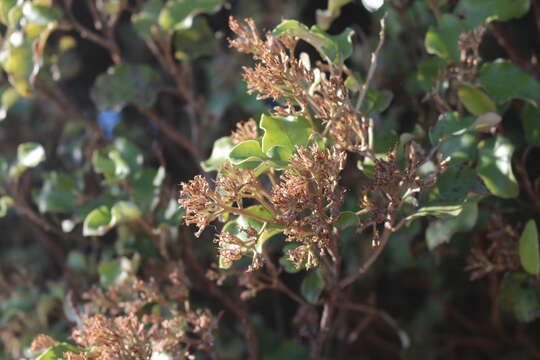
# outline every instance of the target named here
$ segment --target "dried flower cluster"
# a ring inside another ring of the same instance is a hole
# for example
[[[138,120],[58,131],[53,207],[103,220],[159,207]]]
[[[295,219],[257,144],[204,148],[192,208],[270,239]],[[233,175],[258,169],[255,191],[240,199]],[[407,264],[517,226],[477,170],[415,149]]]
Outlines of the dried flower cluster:
[[[335,66],[322,66],[313,68],[309,65],[309,60],[304,62],[294,57],[295,49],[298,41],[291,36],[285,34],[275,37],[270,33],[266,33],[266,40],[262,40],[253,20],[246,18],[247,27],[230,17],[230,27],[239,37],[230,41],[230,46],[235,47],[238,51],[251,54],[258,63],[252,68],[244,67],[244,77],[247,82],[249,93],[258,93],[258,99],[271,99],[285,105],[275,107],[274,111],[279,115],[304,116],[309,119],[313,117],[319,121],[329,133],[339,148],[354,152],[358,151],[362,152],[367,150],[368,121],[363,117],[358,118],[359,113],[355,109],[350,99],[349,89],[345,86],[343,70]],[[318,127],[318,123],[313,126]]]
[[[181,310],[177,308],[179,304],[178,299],[165,298],[166,291],[158,287],[156,283],[134,280],[112,287],[106,293],[96,288],[83,296],[89,301],[85,304],[80,323],[72,333],[72,338],[82,351],[80,353],[70,352],[65,353],[66,358],[73,360],[150,360],[154,354],[167,354],[176,359],[192,359],[193,351],[210,351],[214,342],[212,332],[216,327],[216,319],[206,310],[193,311],[188,308]],[[32,345],[32,351],[40,351],[56,344],[56,340],[44,335],[37,337]]]
[[[334,148],[330,150],[320,150],[316,144],[308,148],[297,148],[297,152],[290,160],[291,169],[283,172],[280,183],[274,190],[272,198],[273,205],[281,212],[277,219],[286,229],[284,233],[289,241],[303,244],[290,252],[291,259],[299,268],[304,261],[307,268],[317,265],[317,258],[314,254],[328,250],[331,245],[332,240],[335,240],[334,223],[338,218],[344,192],[338,184],[339,174],[343,168],[346,157],[345,153]]]

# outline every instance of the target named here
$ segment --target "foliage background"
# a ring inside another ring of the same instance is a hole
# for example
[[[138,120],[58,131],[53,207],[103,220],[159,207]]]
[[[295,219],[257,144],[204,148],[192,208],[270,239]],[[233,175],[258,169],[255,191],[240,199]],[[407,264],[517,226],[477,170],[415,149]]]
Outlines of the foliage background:
[[[247,95],[240,68],[251,61],[227,47],[228,16],[253,18],[260,28],[273,29],[283,18],[296,19],[309,26],[317,23],[317,10],[329,6],[325,1],[218,1],[189,25],[160,18],[156,31],[156,16],[149,3],[161,5],[161,1],[2,1],[0,7],[3,37],[0,124],[0,215],[0,356],[5,359],[20,358],[36,335],[43,332],[63,341],[68,338],[71,329],[70,308],[81,302],[82,293],[97,283],[105,289],[123,276],[163,277],[167,268],[182,261],[193,306],[222,313],[216,335],[216,351],[223,360],[247,357],[243,333],[247,325],[232,315],[203,273],[217,261],[210,230],[197,240],[180,221],[182,211],[177,209],[178,184],[204,171],[199,164],[209,157],[214,140],[230,134],[236,123],[268,111],[275,104]],[[537,235],[527,235],[532,245],[520,253],[525,223],[538,218],[540,207],[537,160],[540,135],[538,66],[540,9],[536,1],[459,0],[391,0],[376,12],[369,12],[360,1],[347,1],[327,31],[337,35],[349,26],[355,30],[354,53],[346,65],[365,74],[378,39],[379,18],[387,12],[387,37],[371,87],[389,93],[373,93],[375,129],[384,153],[404,133],[428,145],[439,116],[450,108],[472,117],[491,111],[503,116],[492,133],[464,134],[443,149],[464,166],[476,169],[486,185],[484,197],[456,218],[423,218],[394,234],[378,263],[350,289],[366,307],[383,311],[391,320],[352,311],[327,358],[488,358],[511,359],[540,358],[538,343],[540,306]],[[240,300],[241,288],[233,275],[219,287],[244,313],[256,332],[262,359],[306,359],[308,347],[298,305],[282,294],[265,290],[245,302]],[[457,88],[468,75],[460,66],[459,33],[486,24],[478,50],[478,61],[485,63],[479,79],[483,90]],[[341,238],[349,267],[358,267],[371,249],[370,236],[346,229]],[[348,163],[341,180],[350,190],[344,207],[355,210],[358,185],[363,181],[354,163]],[[283,274],[284,281],[299,293],[305,272]],[[313,62],[321,57],[304,43],[298,51],[307,51]],[[97,223],[83,221],[96,208]],[[275,259],[281,257],[280,245],[271,245]],[[439,78],[443,67],[454,70]],[[110,213],[116,205],[116,221]]]

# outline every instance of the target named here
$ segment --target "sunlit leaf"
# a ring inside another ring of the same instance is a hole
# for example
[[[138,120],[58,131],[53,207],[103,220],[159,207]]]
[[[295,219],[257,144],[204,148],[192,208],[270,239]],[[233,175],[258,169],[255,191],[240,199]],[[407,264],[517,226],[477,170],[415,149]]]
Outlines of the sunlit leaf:
[[[159,15],[159,25],[166,30],[181,30],[190,28],[193,23],[193,18],[197,15],[203,13],[213,13],[218,11],[224,2],[224,0],[173,0],[166,3]]]
[[[533,101],[540,105],[540,83],[531,76],[520,69],[510,61],[500,59],[494,62],[483,64],[477,77],[486,90],[490,97],[501,103],[515,98]]]
[[[39,210],[42,214],[47,212],[51,213],[66,212],[70,211],[75,207],[79,200],[77,193],[77,188],[75,180],[69,175],[53,171],[45,174],[42,187],[39,190],[35,195],[35,200]]]
[[[495,138],[488,139],[481,142],[478,146],[479,151],[478,155],[479,157],[476,169],[477,173],[482,179],[492,194],[502,198],[516,198],[519,194],[519,187],[513,173],[511,159],[514,149],[509,140],[499,135]]]
[[[264,130],[264,134],[262,138],[262,144],[261,151],[267,155],[269,150],[276,146],[283,146],[292,154],[295,150],[295,146],[306,146],[312,131],[311,127],[307,119],[300,117],[283,117],[262,115],[260,123],[260,127]]]
[[[100,207],[95,209],[88,214],[85,219],[83,225],[83,236],[101,236],[105,234],[111,227],[111,213],[109,207],[105,206]]]
[[[17,159],[18,163],[22,165],[30,168],[35,167],[39,164],[45,160],[45,150],[40,144],[31,142],[27,142],[19,145],[17,149]]]
[[[448,243],[454,234],[460,232],[467,232],[471,230],[476,223],[478,216],[478,206],[476,202],[470,202],[465,205],[459,215],[453,218],[437,220],[430,223],[426,231],[426,241],[429,249],[431,250],[444,243]]]
[[[464,31],[464,26],[461,20],[455,16],[450,14],[445,14],[440,18],[438,26],[431,26],[428,30],[425,40],[425,46],[428,53],[436,55],[446,60],[460,61],[460,51],[458,47],[458,40],[460,33]]]
[[[474,115],[479,115],[491,112],[496,112],[496,106],[487,95],[480,88],[469,85],[462,85],[458,90],[458,96],[461,101],[467,110]]]
[[[222,166],[223,162],[229,158],[229,155],[234,145],[230,137],[222,137],[214,142],[212,152],[209,158],[201,163],[202,168],[206,171],[213,171],[218,170]]]

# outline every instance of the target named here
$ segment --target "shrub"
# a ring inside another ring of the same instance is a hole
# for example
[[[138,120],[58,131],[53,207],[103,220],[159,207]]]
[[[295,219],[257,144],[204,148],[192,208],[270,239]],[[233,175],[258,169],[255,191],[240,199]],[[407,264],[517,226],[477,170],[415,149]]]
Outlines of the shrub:
[[[0,335],[3,357],[42,359],[119,359],[442,358],[504,358],[539,357],[540,350],[533,340],[538,335],[540,257],[536,224],[540,200],[534,157],[539,143],[537,46],[530,47],[519,36],[536,26],[538,6],[528,0],[389,1],[377,11],[368,2],[330,1],[324,9],[311,2],[224,2],[220,0],[102,0],[96,1],[0,0],[2,31],[2,157],[0,161],[0,214],[6,234],[0,263]]]

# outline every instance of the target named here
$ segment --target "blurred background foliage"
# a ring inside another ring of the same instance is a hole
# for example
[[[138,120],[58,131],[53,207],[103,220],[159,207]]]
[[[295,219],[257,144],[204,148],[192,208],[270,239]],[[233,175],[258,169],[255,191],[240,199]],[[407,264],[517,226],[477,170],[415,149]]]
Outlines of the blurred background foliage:
[[[202,162],[210,156],[213,141],[229,134],[237,122],[260,115],[275,104],[247,95],[240,68],[250,63],[246,57],[228,48],[228,16],[253,18],[260,28],[273,29],[283,18],[296,19],[309,26],[317,24],[332,36],[352,27],[354,51],[346,65],[365,75],[378,39],[378,20],[387,13],[387,36],[367,100],[375,122],[375,142],[382,154],[404,137],[435,146],[455,165],[441,182],[468,181],[461,169],[472,169],[483,181],[482,198],[468,203],[458,217],[422,218],[395,233],[378,263],[350,289],[367,306],[384,311],[385,318],[352,312],[339,338],[342,344],[330,359],[540,358],[540,308],[538,239],[535,222],[540,213],[540,167],[534,165],[540,154],[540,71],[537,63],[540,50],[540,5],[530,0],[319,0],[290,1],[204,0],[0,0],[1,44],[0,121],[0,358],[17,359],[30,355],[27,348],[36,335],[43,332],[59,340],[68,340],[83,293],[95,286],[106,289],[130,277],[161,279],[180,259],[193,308],[208,308],[215,314],[222,312],[216,332],[216,352],[222,360],[245,358],[244,324],[223,304],[225,295],[247,317],[257,335],[262,359],[302,359],[308,356],[302,317],[295,304],[283,295],[266,291],[244,302],[239,299],[241,287],[229,278],[219,287],[205,277],[205,269],[215,269],[216,255],[209,233],[194,242],[191,231],[180,223],[183,214],[177,203],[178,184],[213,166]],[[341,237],[348,267],[358,267],[371,247],[370,238],[346,229]],[[354,210],[360,179],[350,163],[341,180],[350,190],[345,204]],[[283,281],[308,296],[300,284],[306,272],[289,271]],[[300,46],[316,62],[321,56],[305,43]],[[485,131],[459,132],[470,125]]]

